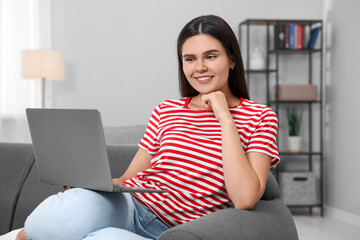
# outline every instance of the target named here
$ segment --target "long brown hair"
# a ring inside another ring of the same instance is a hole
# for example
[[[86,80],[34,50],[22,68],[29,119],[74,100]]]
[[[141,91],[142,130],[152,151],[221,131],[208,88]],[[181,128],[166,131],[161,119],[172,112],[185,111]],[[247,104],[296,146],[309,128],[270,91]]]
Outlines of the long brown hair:
[[[183,71],[182,46],[187,39],[198,34],[207,34],[215,38],[222,43],[223,46],[226,50],[228,57],[234,61],[235,65],[234,69],[230,69],[228,81],[231,92],[238,97],[249,99],[248,91],[245,79],[245,75],[243,63],[238,42],[234,33],[229,25],[220,17],[212,15],[208,15],[195,18],[185,25],[179,35],[177,43],[178,65],[179,85],[181,97],[195,96],[199,94],[189,83]]]

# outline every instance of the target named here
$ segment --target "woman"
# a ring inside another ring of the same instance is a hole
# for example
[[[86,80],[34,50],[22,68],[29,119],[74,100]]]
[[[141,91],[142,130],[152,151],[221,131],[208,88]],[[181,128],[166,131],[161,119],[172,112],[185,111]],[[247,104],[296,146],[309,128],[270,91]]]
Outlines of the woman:
[[[170,227],[190,221],[224,208],[251,209],[258,201],[264,192],[270,166],[276,164],[279,160],[276,143],[277,119],[273,111],[267,107],[248,100],[248,96],[240,50],[234,33],[225,21],[219,17],[210,15],[195,18],[184,27],[178,38],[179,79],[182,98],[178,100],[168,100],[161,103],[154,109],[144,136],[139,144],[140,148],[129,167],[122,177],[112,181],[118,184],[168,190],[168,193],[140,193],[126,194],[100,193],[82,189],[72,189],[51,197],[44,201],[27,219],[24,230],[19,233],[18,239],[46,239],[80,239],[84,238],[101,239],[121,239],[125,236],[131,239],[155,239],[164,231]]]

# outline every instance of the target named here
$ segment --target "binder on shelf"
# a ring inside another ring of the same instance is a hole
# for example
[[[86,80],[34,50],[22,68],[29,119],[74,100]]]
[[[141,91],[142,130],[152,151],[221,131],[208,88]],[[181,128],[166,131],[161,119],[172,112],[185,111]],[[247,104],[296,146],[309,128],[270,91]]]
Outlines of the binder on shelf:
[[[281,23],[277,23],[275,26],[275,49],[285,49],[285,24]]]
[[[311,30],[310,37],[307,47],[307,49],[313,49],[314,47],[319,34],[320,28],[318,25],[317,27],[316,27]]]

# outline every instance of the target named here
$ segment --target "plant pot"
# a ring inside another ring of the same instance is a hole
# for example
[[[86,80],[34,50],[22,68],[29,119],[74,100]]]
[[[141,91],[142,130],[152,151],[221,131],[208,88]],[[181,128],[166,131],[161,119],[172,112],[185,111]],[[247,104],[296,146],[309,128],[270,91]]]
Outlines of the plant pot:
[[[299,153],[301,150],[301,136],[288,136],[288,151],[291,153]]]

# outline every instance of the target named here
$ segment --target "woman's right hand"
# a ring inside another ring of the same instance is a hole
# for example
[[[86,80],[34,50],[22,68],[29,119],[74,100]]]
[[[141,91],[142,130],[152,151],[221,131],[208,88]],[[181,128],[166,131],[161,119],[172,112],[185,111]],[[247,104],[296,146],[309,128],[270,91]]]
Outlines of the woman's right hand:
[[[120,185],[125,181],[121,178],[115,178],[113,179],[112,180],[113,185],[114,184]]]

